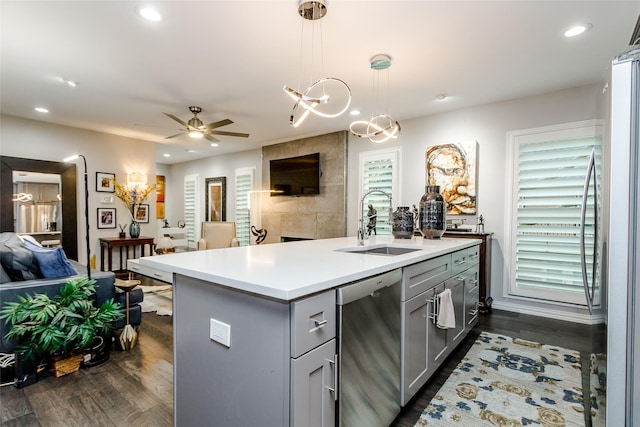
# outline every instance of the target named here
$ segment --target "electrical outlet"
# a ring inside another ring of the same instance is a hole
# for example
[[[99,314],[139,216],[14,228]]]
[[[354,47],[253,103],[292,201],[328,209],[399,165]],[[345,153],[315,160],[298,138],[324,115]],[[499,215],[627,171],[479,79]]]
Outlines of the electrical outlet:
[[[211,318],[210,321],[210,339],[220,343],[230,348],[230,325],[219,321],[215,319]]]

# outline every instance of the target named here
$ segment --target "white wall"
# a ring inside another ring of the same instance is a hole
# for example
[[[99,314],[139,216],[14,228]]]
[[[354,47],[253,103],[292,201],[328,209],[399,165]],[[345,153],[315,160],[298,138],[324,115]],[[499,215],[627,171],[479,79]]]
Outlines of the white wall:
[[[226,177],[226,221],[235,221],[235,170],[239,168],[256,167],[257,188],[261,188],[262,164],[262,149],[256,149],[243,152],[170,165],[162,165],[166,179],[165,216],[168,220],[171,227],[175,227],[178,221],[184,219],[183,211],[184,201],[183,185],[185,176],[194,174],[198,175],[198,191],[201,196],[200,209],[201,220],[205,221],[205,178]],[[201,230],[196,230],[198,236]]]
[[[150,184],[155,182],[156,168],[155,162],[156,150],[155,143],[70,127],[55,125],[43,122],[2,115],[0,134],[0,154],[6,156],[53,161],[59,161],[73,154],[83,154],[87,159],[89,198],[90,248],[92,255],[96,255],[96,266],[100,267],[100,248],[98,238],[103,237],[117,237],[120,229],[97,229],[97,208],[102,207],[106,208],[113,207],[117,209],[116,219],[118,224],[129,224],[131,219],[124,205],[114,196],[114,204],[102,204],[99,197],[108,193],[96,192],[96,172],[115,173],[118,181],[122,183],[126,182],[128,172],[139,171],[148,175]],[[78,253],[81,263],[86,263],[85,236],[84,209],[83,164],[81,158],[77,163],[78,184],[77,188],[78,212]],[[154,190],[146,200],[150,207],[150,224],[141,224],[141,236],[156,236],[155,191]]]
[[[478,213],[484,215],[486,232],[493,232],[491,295],[494,299],[494,306],[539,314],[537,310],[548,314],[550,310],[556,310],[570,316],[576,312],[579,318],[585,311],[571,307],[560,307],[503,297],[503,275],[505,271],[503,250],[505,239],[505,178],[507,132],[517,130],[596,118],[601,85],[590,85],[543,95],[460,110],[401,122],[402,130],[401,137],[391,145],[402,146],[402,192],[400,200],[394,201],[394,205],[411,206],[418,203],[423,194],[426,180],[425,165],[426,146],[471,140],[478,141],[478,160],[477,203]],[[380,145],[370,143],[366,140],[351,137],[348,148],[348,193],[347,200],[351,202],[348,207],[347,229],[349,235],[355,235],[357,227],[358,169],[359,152],[380,149]],[[467,222],[475,225],[475,217],[470,217]]]

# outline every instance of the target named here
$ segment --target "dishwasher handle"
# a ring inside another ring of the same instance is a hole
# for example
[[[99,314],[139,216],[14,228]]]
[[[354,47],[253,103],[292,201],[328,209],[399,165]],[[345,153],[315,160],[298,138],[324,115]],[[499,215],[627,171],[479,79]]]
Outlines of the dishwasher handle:
[[[402,277],[402,269],[397,269],[392,271],[368,278],[361,281],[342,286],[337,288],[337,305],[341,306],[368,296],[375,297],[379,295],[376,291],[401,283]]]

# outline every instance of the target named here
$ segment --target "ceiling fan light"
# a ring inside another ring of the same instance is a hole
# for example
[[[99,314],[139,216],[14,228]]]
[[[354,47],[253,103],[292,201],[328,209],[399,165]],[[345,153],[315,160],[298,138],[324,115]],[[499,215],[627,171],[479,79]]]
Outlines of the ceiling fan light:
[[[189,130],[188,136],[192,138],[197,139],[203,138],[204,135],[203,132],[196,130],[191,130],[190,132]]]

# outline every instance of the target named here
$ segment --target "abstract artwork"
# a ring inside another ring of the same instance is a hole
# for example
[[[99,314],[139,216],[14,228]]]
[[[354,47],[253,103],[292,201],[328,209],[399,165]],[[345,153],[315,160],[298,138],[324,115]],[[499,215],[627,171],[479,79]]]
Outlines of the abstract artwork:
[[[477,149],[478,145],[476,141],[467,141],[465,142],[428,146],[426,154],[426,179],[427,185],[438,185],[447,205],[447,215],[453,214],[476,215],[477,174]]]

